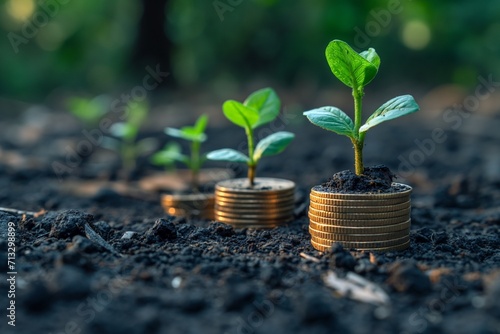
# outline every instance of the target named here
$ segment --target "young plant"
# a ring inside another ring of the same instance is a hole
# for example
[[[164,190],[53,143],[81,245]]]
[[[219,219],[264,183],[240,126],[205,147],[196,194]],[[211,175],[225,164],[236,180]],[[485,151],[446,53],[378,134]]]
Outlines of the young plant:
[[[135,168],[137,157],[153,149],[155,142],[151,138],[147,138],[137,141],[137,137],[141,126],[147,116],[149,109],[148,102],[133,102],[126,105],[125,121],[113,124],[110,129],[110,133],[121,140],[117,140],[109,137],[104,138],[106,139],[103,143],[106,147],[119,152],[122,159],[123,168],[127,171],[131,171]]]
[[[364,170],[363,161],[363,149],[366,132],[371,128],[383,122],[390,120],[418,111],[419,107],[412,96],[406,95],[396,97],[383,104],[368,118],[364,125],[361,125],[362,119],[362,100],[364,93],[364,88],[373,80],[377,73],[380,65],[380,58],[373,47],[358,54],[345,42],[338,40],[332,40],[326,48],[326,59],[334,75],[343,83],[352,89],[352,93],[354,100],[354,121],[340,109],[335,107],[324,107],[304,112],[309,121],[322,128],[349,137],[354,146],[355,164],[355,174],[362,175]]]
[[[111,104],[111,100],[109,96],[101,95],[91,99],[76,97],[70,98],[67,102],[67,106],[70,112],[88,126],[95,126],[108,111]]]
[[[194,126],[187,126],[180,129],[170,128],[165,128],[165,133],[170,136],[186,140],[191,142],[191,151],[189,156],[182,154],[180,146],[172,143],[167,144],[164,149],[158,152],[152,157],[153,164],[170,166],[176,161],[185,164],[191,171],[191,183],[193,191],[198,190],[199,182],[199,172],[203,164],[206,160],[205,156],[200,154],[201,143],[207,139],[205,132],[204,134],[208,121],[208,115],[202,115],[197,120]]]
[[[248,143],[248,156],[238,151],[231,149],[221,149],[208,153],[207,158],[213,160],[247,163],[248,167],[248,177],[250,185],[254,186],[255,174],[258,163],[262,157],[279,154],[287,147],[294,137],[292,133],[283,131],[277,132],[268,136],[255,145],[254,132],[255,129],[274,120],[279,114],[281,103],[277,95],[273,89],[269,88],[264,88],[253,93],[242,103],[230,99],[223,104],[223,113],[231,122],[245,129]]]

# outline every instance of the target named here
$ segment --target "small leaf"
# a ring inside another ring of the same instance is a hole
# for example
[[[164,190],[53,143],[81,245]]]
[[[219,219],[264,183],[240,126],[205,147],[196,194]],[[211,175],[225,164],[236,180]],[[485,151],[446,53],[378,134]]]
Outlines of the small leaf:
[[[128,123],[119,122],[121,123],[116,123],[111,126],[110,129],[110,133],[116,137],[121,138],[125,140],[133,140],[136,136],[138,132],[138,129],[132,125]]]
[[[197,120],[194,126],[194,128],[197,134],[203,134],[207,126],[208,122],[208,117],[206,114],[202,114]]]
[[[336,133],[340,135],[344,135],[352,138],[355,136],[354,131],[354,126],[353,122],[350,117],[341,110],[335,107],[321,107],[323,108],[314,109],[303,113],[309,120],[312,123],[322,128]]]
[[[265,88],[257,91],[253,93],[245,100],[244,105],[248,107],[252,108],[258,111],[259,117],[257,122],[251,126],[256,129],[257,127],[268,123],[274,120],[278,116],[281,107],[281,103],[279,98],[275,92],[272,88]]]
[[[281,153],[288,146],[295,136],[293,133],[282,131],[270,135],[259,142],[256,147],[254,154],[254,161],[258,161],[261,157],[275,155]]]
[[[352,88],[360,88],[366,86],[376,75],[378,71],[377,58],[376,52],[372,49],[367,51],[361,55],[356,52],[345,42],[338,40],[334,40],[326,47],[326,55],[327,61],[334,75],[342,82],[346,85]],[[370,60],[366,59],[365,57],[369,58]]]
[[[170,143],[165,146],[163,150],[158,152],[152,156],[151,160],[153,164],[158,165],[164,165],[168,166],[173,164],[176,160],[177,161],[181,162],[189,166],[189,158],[181,153],[181,147],[176,143]]]
[[[249,160],[249,158],[240,152],[232,149],[220,149],[208,153],[207,158],[211,160],[227,161],[236,162],[243,162],[247,163]]]
[[[378,69],[380,66],[380,62],[381,62],[380,58],[376,52],[375,49],[371,48],[369,48],[369,49],[360,53],[360,55],[371,63]]]
[[[149,110],[149,106],[147,102],[143,101],[144,102],[129,102],[126,107],[126,118],[127,122],[138,129],[146,118]]]
[[[411,95],[404,95],[392,99],[387,102],[380,107],[369,117],[364,125],[360,128],[360,132],[365,132],[369,129],[383,122],[397,118],[417,111],[420,109],[418,105],[414,99]]]
[[[201,134],[197,133],[197,130],[192,127],[183,127],[182,129],[178,129],[166,127],[164,131],[167,135],[169,135],[173,137],[179,138],[190,141],[197,141],[202,142],[206,140],[206,135],[202,133]]]
[[[226,117],[232,122],[237,125],[246,129],[251,128],[258,122],[259,118],[259,113],[256,109],[246,106],[241,103],[237,101],[231,100],[227,100],[223,105],[223,112]]]

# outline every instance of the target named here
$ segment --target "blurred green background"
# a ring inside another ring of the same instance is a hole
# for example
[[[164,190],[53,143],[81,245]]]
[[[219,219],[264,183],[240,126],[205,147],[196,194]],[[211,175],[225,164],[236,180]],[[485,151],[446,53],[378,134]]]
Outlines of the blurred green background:
[[[286,0],[109,0],[105,1],[47,0],[0,0],[0,97],[24,101],[41,101],[54,92],[95,95],[115,91],[144,78],[146,66],[159,67],[172,74],[155,94],[167,90],[238,91],[238,85],[248,80],[260,80],[286,88],[312,81],[318,84],[330,84],[335,81],[324,59],[324,47],[334,38],[343,39],[360,51],[368,45],[377,49],[383,61],[378,84],[405,82],[427,88],[451,82],[469,88],[475,86],[478,74],[500,76],[500,0],[469,1],[465,0],[421,1],[376,0],[372,1]]]

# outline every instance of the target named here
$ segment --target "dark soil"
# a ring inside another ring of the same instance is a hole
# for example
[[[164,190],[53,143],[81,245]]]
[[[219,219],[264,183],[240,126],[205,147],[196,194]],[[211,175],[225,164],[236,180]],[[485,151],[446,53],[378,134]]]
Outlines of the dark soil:
[[[1,137],[0,182],[0,206],[36,212],[44,208],[48,212],[37,216],[0,212],[0,333],[52,334],[71,333],[98,334],[117,333],[191,333],[195,334],[284,333],[449,333],[500,333],[500,177],[494,155],[484,152],[498,152],[498,143],[488,138],[465,136],[448,130],[448,141],[435,149],[435,153],[400,182],[413,186],[411,247],[403,252],[375,253],[350,251],[336,245],[327,253],[316,252],[309,242],[307,202],[310,187],[321,182],[335,171],[351,168],[352,156],[350,145],[332,147],[332,134],[303,123],[296,127],[288,125],[286,129],[297,133],[297,139],[283,155],[263,160],[257,175],[295,180],[298,187],[295,219],[289,225],[269,230],[237,229],[217,222],[170,217],[164,213],[159,203],[159,193],[155,200],[127,196],[107,188],[94,195],[79,196],[65,192],[62,186],[71,180],[91,180],[112,172],[110,164],[99,164],[99,159],[111,154],[97,150],[59,180],[52,168],[52,162],[66,160],[65,143],[78,141],[74,134],[80,131],[69,123],[57,128],[55,120],[34,140],[20,137],[28,123],[16,119],[0,124]],[[413,139],[428,137],[428,129],[414,121],[411,128],[386,127],[386,131],[372,133],[365,154],[367,163],[383,162],[396,172],[399,153],[406,156],[414,150]],[[385,290],[391,299],[388,305],[373,305],[341,296],[325,285],[323,278],[330,269],[341,276],[354,272]],[[7,224],[16,223],[16,328],[7,325]],[[245,139],[238,128],[210,129],[206,150],[227,146],[228,137],[235,143]],[[382,188],[390,185],[393,176],[383,168],[369,172]],[[154,169],[146,160],[138,162],[143,176]],[[164,139],[160,127],[144,134]],[[246,170],[224,165],[234,169],[240,178]],[[301,252],[314,258],[303,258]]]
[[[390,193],[399,192],[409,189],[401,184],[392,184],[396,176],[389,168],[383,165],[376,165],[378,166],[366,167],[365,166],[363,175],[357,175],[350,170],[346,170],[336,173],[326,182],[319,186],[315,187],[316,190],[333,193],[350,193],[357,194]]]

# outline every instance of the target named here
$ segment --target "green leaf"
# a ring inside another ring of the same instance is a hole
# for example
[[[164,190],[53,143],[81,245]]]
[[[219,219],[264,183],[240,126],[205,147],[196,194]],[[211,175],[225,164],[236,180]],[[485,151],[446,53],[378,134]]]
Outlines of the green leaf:
[[[202,142],[206,140],[206,135],[202,133],[200,134],[195,128],[191,127],[183,127],[182,129],[178,129],[166,127],[164,131],[167,135],[169,135],[173,137],[179,138],[190,141],[197,141]]]
[[[127,104],[126,109],[126,119],[129,124],[139,129],[143,122],[146,118],[149,110],[149,104],[145,101],[140,102],[131,102]]]
[[[208,117],[206,114],[202,114],[197,120],[194,126],[194,128],[197,134],[203,134],[207,126],[208,122]]]
[[[350,117],[341,110],[335,107],[321,107],[323,108],[314,109],[303,113],[309,120],[312,123],[322,128],[336,133],[340,135],[344,135],[352,138],[355,136],[354,129],[354,124]]]
[[[255,162],[259,161],[261,157],[275,155],[281,153],[288,146],[295,136],[293,133],[282,131],[270,135],[259,142],[256,147],[253,157]]]
[[[220,149],[208,153],[207,158],[211,160],[227,161],[236,162],[242,162],[247,163],[250,159],[246,156],[240,152],[232,149]]]
[[[414,99],[411,95],[404,95],[392,99],[387,102],[380,107],[369,117],[364,125],[360,128],[360,132],[365,132],[369,129],[383,122],[397,118],[417,111],[420,109],[418,105]]]
[[[378,69],[380,66],[380,62],[381,62],[380,58],[376,52],[375,49],[371,48],[369,48],[369,49],[360,53],[360,55],[371,63]]]
[[[176,143],[170,143],[165,146],[163,150],[158,152],[151,157],[151,162],[156,165],[161,165],[161,166],[165,165],[167,166],[171,165],[176,161],[181,162],[189,166],[189,158],[181,153],[181,147]]]
[[[105,95],[101,95],[92,99],[78,98],[77,97],[69,99],[67,103],[68,109],[77,117],[83,121],[87,123],[96,123],[109,109],[111,103],[111,99]]]
[[[251,128],[259,121],[259,113],[256,109],[246,106],[241,103],[237,101],[231,100],[227,100],[223,105],[223,112],[226,117],[232,122],[237,125],[246,129]]]
[[[120,122],[121,123],[116,123],[111,126],[110,129],[110,133],[116,137],[131,141],[136,137],[138,132],[138,128],[132,125],[132,124]]]
[[[342,82],[346,85],[352,88],[358,89],[363,87],[373,80],[378,71],[378,64],[380,64],[380,60],[373,49],[364,52],[362,55],[353,50],[347,43],[339,40],[334,40],[326,47],[326,55],[327,61],[334,75]]]
[[[251,126],[256,129],[257,127],[268,123],[274,120],[278,116],[281,107],[281,103],[279,98],[276,93],[272,88],[265,88],[257,91],[253,93],[244,101],[244,105],[248,107],[252,108],[258,111],[259,117],[257,122]]]

